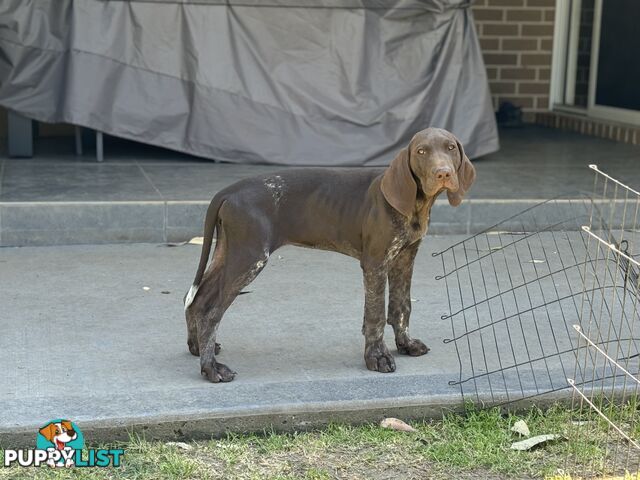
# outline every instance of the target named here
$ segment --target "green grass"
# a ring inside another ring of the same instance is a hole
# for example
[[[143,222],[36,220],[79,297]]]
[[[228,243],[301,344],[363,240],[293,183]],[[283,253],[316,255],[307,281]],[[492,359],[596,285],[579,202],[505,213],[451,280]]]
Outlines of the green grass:
[[[418,433],[406,433],[383,429],[376,425],[359,426],[331,425],[323,430],[305,433],[285,434],[266,432],[260,435],[244,435],[230,434],[225,438],[201,442],[191,442],[192,449],[184,450],[158,442],[151,442],[133,436],[128,443],[108,446],[127,449],[122,467],[103,469],[0,468],[0,479],[44,478],[49,479],[241,479],[321,480],[339,478],[352,479],[421,478],[542,478],[557,475],[565,468],[584,467],[587,471],[610,470],[613,460],[622,461],[628,447],[609,429],[607,423],[593,415],[556,406],[546,411],[533,408],[519,415],[511,414],[503,415],[498,409],[480,410],[469,408],[465,415],[446,414],[441,421],[412,423]],[[555,433],[562,435],[563,439],[526,452],[510,450],[510,444],[520,438],[509,429],[520,419],[526,420],[532,435]],[[601,404],[610,417],[640,439],[640,427],[630,425],[639,414],[638,405],[634,403],[621,407]]]

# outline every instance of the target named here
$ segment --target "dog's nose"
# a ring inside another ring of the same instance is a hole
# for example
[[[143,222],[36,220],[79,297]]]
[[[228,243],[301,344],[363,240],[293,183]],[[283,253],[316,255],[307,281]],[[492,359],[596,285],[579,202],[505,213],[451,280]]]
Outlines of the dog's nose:
[[[449,167],[440,167],[436,169],[435,169],[434,173],[436,177],[437,180],[441,181],[445,181],[451,178],[451,176],[453,172],[451,168]]]

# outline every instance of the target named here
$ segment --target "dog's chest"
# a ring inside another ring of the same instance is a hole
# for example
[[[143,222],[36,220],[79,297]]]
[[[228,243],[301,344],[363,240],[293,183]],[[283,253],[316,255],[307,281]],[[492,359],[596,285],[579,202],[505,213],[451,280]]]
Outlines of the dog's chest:
[[[424,208],[416,212],[411,220],[401,226],[388,247],[385,256],[387,261],[391,261],[405,248],[423,238],[427,234],[430,218],[430,208]]]
[[[416,228],[410,225],[397,233],[393,238],[385,254],[385,260],[388,262],[393,260],[402,250],[420,240],[426,233],[428,226],[426,223],[418,228]]]

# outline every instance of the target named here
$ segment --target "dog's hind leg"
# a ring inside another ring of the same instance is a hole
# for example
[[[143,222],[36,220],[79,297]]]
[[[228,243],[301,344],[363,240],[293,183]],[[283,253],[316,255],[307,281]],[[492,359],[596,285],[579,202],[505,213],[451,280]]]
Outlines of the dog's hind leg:
[[[222,223],[222,243],[217,245],[212,266],[205,275],[192,305],[193,309],[202,313],[196,316],[198,342],[200,357],[201,373],[213,382],[228,382],[234,378],[235,372],[223,364],[217,362],[216,335],[221,320],[225,312],[233,302],[241,290],[254,280],[267,263],[271,251],[268,232],[260,230],[260,223],[245,220],[229,224]]]
[[[212,303],[210,309],[201,319],[198,325],[198,340],[200,351],[201,372],[213,383],[231,381],[236,374],[223,364],[217,362],[215,355],[219,346],[216,342],[216,333],[223,315],[236,298],[239,292],[255,278],[265,266],[268,259],[269,250],[258,252],[252,251],[250,256],[244,247],[241,258],[234,252],[229,252],[225,263],[212,281],[216,285],[211,285],[215,299]],[[204,289],[209,286],[203,284]]]
[[[211,263],[205,272],[200,285],[191,287],[185,298],[185,313],[188,337],[187,342],[190,353],[195,356],[200,356],[200,349],[198,331],[198,326],[202,317],[207,315],[212,303],[217,302],[214,297],[217,293],[217,285],[222,266],[222,260],[224,239],[220,233],[215,248],[213,258]],[[220,345],[216,343],[215,354],[219,354]]]

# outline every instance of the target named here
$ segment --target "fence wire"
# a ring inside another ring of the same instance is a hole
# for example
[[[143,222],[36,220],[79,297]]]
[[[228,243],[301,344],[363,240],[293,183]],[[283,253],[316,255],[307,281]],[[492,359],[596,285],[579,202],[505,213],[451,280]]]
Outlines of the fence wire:
[[[621,474],[640,471],[640,435],[638,393],[640,386],[639,366],[640,350],[635,342],[620,340],[627,332],[636,333],[640,325],[638,302],[640,295],[640,238],[638,230],[638,221],[640,206],[640,193],[607,175],[595,166],[591,166],[595,173],[593,197],[608,206],[603,212],[592,212],[590,225],[581,227],[587,238],[586,258],[592,263],[594,275],[583,285],[582,306],[579,321],[573,326],[578,344],[575,354],[574,374],[566,380],[572,389],[572,411],[575,415],[570,434],[576,453],[567,462],[567,469],[583,478],[598,476],[604,473]],[[597,279],[604,277],[607,264],[614,264],[613,294],[607,294],[596,289]],[[588,461],[579,457],[579,452],[594,450]]]
[[[638,471],[639,456],[634,443],[640,435],[637,418],[638,374],[640,370],[640,324],[638,302],[640,294],[640,194],[594,167],[590,166],[594,172],[593,193],[579,198],[555,198],[531,207],[434,255],[442,260],[442,274],[435,278],[445,283],[450,311],[441,317],[451,323],[451,338],[444,341],[454,345],[459,364],[459,376],[448,383],[460,388],[462,399],[477,404],[512,406],[534,398],[571,399],[584,417],[594,415],[602,422],[610,421],[608,430],[626,443],[624,460],[618,451],[605,453],[607,466],[613,460]],[[623,405],[631,418],[609,419],[614,404]],[[594,455],[602,464],[589,466],[585,474],[603,470],[602,456]],[[576,420],[583,430],[591,420]]]

